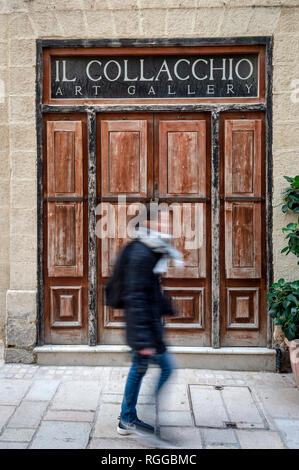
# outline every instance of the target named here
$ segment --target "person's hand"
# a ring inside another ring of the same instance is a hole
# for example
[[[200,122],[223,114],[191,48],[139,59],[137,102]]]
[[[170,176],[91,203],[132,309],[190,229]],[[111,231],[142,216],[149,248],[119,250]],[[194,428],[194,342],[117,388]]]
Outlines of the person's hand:
[[[139,354],[147,356],[152,355],[154,355],[156,351],[154,348],[144,348],[146,349],[138,350]]]

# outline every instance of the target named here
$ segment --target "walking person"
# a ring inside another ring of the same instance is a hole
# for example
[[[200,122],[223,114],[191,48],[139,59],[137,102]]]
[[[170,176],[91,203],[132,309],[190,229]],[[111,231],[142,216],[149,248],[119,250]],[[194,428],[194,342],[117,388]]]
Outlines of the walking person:
[[[182,255],[170,245],[171,236],[166,233],[167,225],[162,219],[161,212],[150,210],[151,205],[147,205],[147,219],[144,226],[139,227],[137,238],[128,244],[123,251],[118,263],[119,273],[123,270],[122,291],[122,296],[126,325],[126,336],[128,345],[132,348],[132,364],[127,378],[117,430],[119,434],[126,435],[138,431],[154,433],[155,427],[142,421],[137,417],[136,406],[142,381],[150,363],[157,364],[160,368],[160,375],[155,390],[156,401],[163,386],[172,373],[174,366],[174,362],[164,343],[162,317],[166,315],[174,315],[172,307],[161,291],[160,280],[161,274],[167,270],[168,260],[173,259],[176,265],[183,264]]]

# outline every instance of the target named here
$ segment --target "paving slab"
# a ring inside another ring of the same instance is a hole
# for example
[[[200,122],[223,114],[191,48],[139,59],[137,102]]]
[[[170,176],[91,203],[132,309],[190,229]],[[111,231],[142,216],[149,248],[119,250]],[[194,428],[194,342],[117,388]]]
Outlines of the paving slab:
[[[57,389],[60,382],[59,380],[35,380],[32,386],[28,392],[25,397],[25,400],[42,401],[50,401],[55,393]]]
[[[72,380],[67,382],[61,383],[55,396],[50,409],[77,410],[95,410],[97,406],[101,390],[101,386],[99,381],[86,381],[82,382]]]
[[[278,433],[270,431],[254,430],[250,431],[242,430],[237,430],[236,433],[240,443],[242,449],[284,449],[285,447],[281,439],[278,434]]]
[[[185,411],[189,410],[189,402],[187,390],[187,384],[167,384],[163,390],[160,397],[159,402],[159,410],[164,411],[168,410],[177,411]]]
[[[45,415],[43,419],[45,421],[64,421],[87,422],[92,422],[94,418],[95,413],[94,412],[84,411],[74,411],[48,410]]]
[[[0,405],[19,405],[19,404],[31,385],[31,382],[27,380],[21,380],[21,379],[17,381],[13,379],[0,379]]]
[[[203,438],[206,445],[232,444],[237,444],[237,439],[233,430],[229,429],[203,429]]]
[[[34,432],[35,434],[36,429],[28,428],[27,429],[23,428],[8,428],[1,434],[0,438],[0,442],[3,441],[28,441],[28,442],[32,439]]]
[[[184,448],[201,449],[202,445],[200,433],[198,429],[193,427],[176,427],[160,426],[161,439],[165,440],[170,441],[170,443],[180,448]]]
[[[195,420],[196,426],[209,427],[223,427],[223,422],[228,420],[227,414],[224,408],[222,399],[220,393],[212,386],[196,386],[190,385],[190,391],[192,404]]]
[[[274,422],[281,434],[283,439],[289,449],[299,449],[299,419],[275,419]]]
[[[90,424],[86,423],[71,422],[43,421],[36,434],[31,445],[28,447],[31,449],[83,449],[87,447],[89,436],[91,429]]]
[[[262,388],[256,389],[257,393],[260,397],[264,406],[271,416],[275,418],[287,418],[291,419],[295,418],[299,418],[299,390],[296,388],[283,388],[283,390],[276,387],[268,388]]]
[[[14,414],[8,423],[8,427],[18,428],[31,427],[36,427],[38,426],[45,411],[48,405],[48,402],[34,402],[30,401],[30,402],[23,401],[20,405],[16,410]]]
[[[190,411],[159,411],[158,420],[159,418],[159,424],[163,426],[193,426],[193,422]]]
[[[253,396],[248,388],[243,386],[221,386],[217,387],[200,385],[190,385],[190,390],[191,398],[196,425],[203,427],[226,428],[226,423],[234,423],[237,428],[267,428],[268,426],[266,419],[256,404]]]
[[[0,433],[2,428],[5,425],[14,412],[15,411],[15,407],[14,406],[0,405]]]
[[[116,439],[118,438],[112,439],[104,439],[94,438],[90,441],[90,445],[89,448],[92,449],[142,449],[151,448],[151,447],[143,445],[139,443],[133,439],[122,438]]]
[[[237,423],[238,428],[245,428],[249,427],[254,428],[264,428],[265,424],[263,419],[258,409],[248,388],[240,386],[238,387],[232,387],[228,386],[220,390],[220,395],[221,394],[225,404],[227,410],[229,421]]]

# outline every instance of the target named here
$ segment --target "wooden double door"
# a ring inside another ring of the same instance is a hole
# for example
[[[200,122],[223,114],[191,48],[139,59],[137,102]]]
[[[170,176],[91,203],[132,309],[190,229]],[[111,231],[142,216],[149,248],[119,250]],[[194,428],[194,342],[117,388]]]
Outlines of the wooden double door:
[[[220,113],[219,151],[220,155],[219,180],[211,174],[212,162],[211,118],[210,113],[156,113],[98,114],[96,126],[97,144],[97,295],[98,327],[97,335],[99,344],[125,344],[123,312],[106,307],[103,296],[103,286],[111,273],[115,257],[122,245],[128,241],[127,224],[137,213],[139,205],[151,201],[168,206],[175,246],[184,253],[184,269],[172,265],[163,279],[163,287],[177,311],[177,317],[165,319],[167,343],[180,346],[211,346],[212,330],[219,325],[220,346],[266,346],[265,272],[264,195],[265,188],[264,115],[260,113],[243,113]],[[45,343],[78,344],[88,342],[88,206],[87,122],[83,115],[48,115],[45,127],[45,152],[46,156],[44,204],[45,222]],[[211,235],[211,222],[215,199],[211,200],[211,184],[215,185],[220,203],[220,213],[216,228],[220,244],[218,262],[219,284],[212,283],[211,253],[217,248]],[[219,291],[220,319],[211,316],[211,289]],[[114,219],[108,219],[109,231],[103,221],[108,212]],[[107,230],[105,236],[99,228]]]

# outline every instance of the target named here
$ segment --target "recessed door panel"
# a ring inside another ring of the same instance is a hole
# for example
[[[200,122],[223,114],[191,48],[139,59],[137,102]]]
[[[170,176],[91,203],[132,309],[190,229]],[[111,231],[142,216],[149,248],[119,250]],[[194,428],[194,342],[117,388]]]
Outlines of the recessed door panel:
[[[227,278],[261,278],[261,207],[260,203],[248,202],[225,202],[225,212],[225,266]]]
[[[48,206],[48,272],[49,276],[58,277],[79,277],[83,275],[83,203],[57,202],[50,202]]]
[[[186,202],[182,203],[171,203],[169,212],[170,230],[173,237],[173,246],[183,254],[184,267],[176,267],[173,261],[169,261],[169,268],[164,278],[205,278],[206,274],[206,204],[199,202],[191,203]]]
[[[82,121],[47,121],[47,191],[48,197],[66,197],[77,196],[79,197],[83,195],[83,161],[82,138]]]
[[[101,165],[102,169],[101,188],[102,196],[117,196],[121,194],[132,196],[146,197],[147,193],[147,133],[148,131],[147,120],[141,120],[101,121]]]
[[[177,120],[173,121],[161,120],[159,128],[159,194],[161,197],[170,196],[183,196],[187,197],[196,196],[205,196],[206,192],[205,172],[206,164],[206,121],[188,120]]]
[[[225,196],[249,196],[261,196],[261,129],[262,121],[257,119],[231,120],[229,119],[225,121],[225,173],[224,177],[225,187]]]

